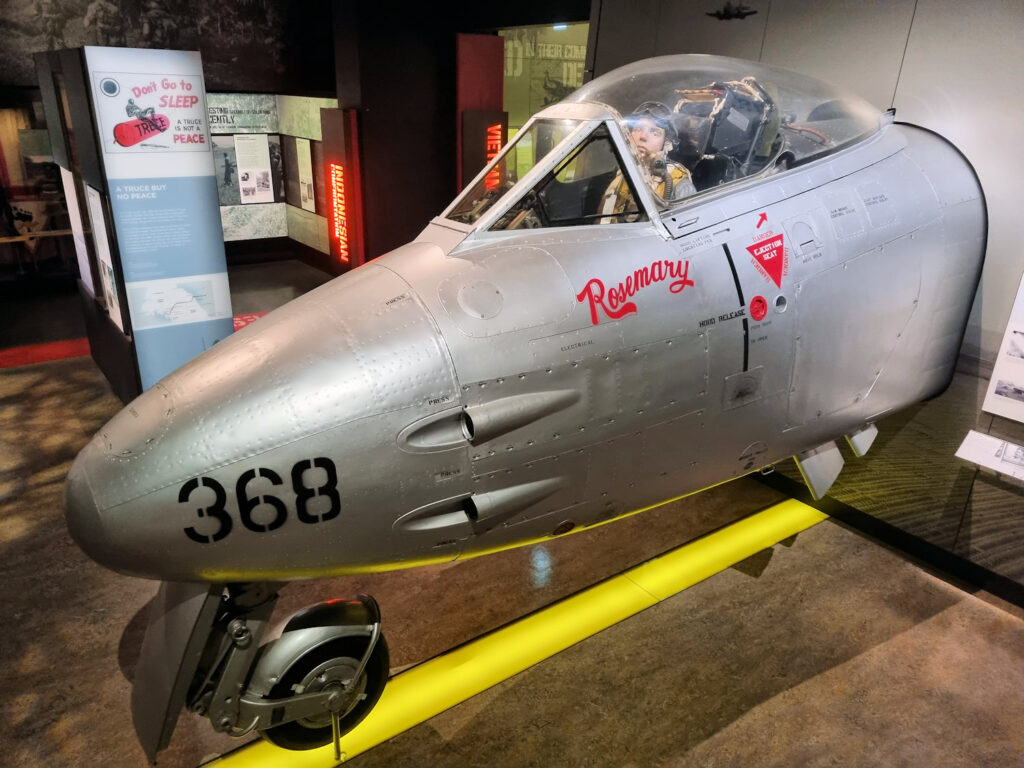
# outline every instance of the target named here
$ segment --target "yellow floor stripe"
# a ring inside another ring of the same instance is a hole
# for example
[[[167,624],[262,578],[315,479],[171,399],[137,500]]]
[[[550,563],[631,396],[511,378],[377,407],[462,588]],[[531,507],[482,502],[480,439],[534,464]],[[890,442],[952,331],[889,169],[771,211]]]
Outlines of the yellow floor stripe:
[[[610,626],[649,607],[826,518],[822,513],[795,500],[787,500],[608,580],[450,652],[430,660],[392,678],[377,705],[363,722],[341,739],[343,759],[351,758]],[[325,768],[336,765],[332,746],[304,752],[290,752],[260,740],[207,764],[219,768]]]

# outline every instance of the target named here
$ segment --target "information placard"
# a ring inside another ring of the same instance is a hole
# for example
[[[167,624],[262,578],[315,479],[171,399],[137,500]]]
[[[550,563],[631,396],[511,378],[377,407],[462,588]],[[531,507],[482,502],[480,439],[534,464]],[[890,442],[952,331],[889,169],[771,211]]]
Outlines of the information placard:
[[[146,388],[231,333],[233,328],[207,108],[200,56],[197,52],[88,47],[84,48],[94,108],[100,132],[102,154],[142,387]]]
[[[1004,334],[983,405],[985,411],[1024,423],[1024,278],[1022,278]]]
[[[216,134],[265,133],[279,133],[277,97],[269,94],[241,94],[221,93],[207,95],[208,112],[211,131]]]
[[[96,296],[96,289],[93,283],[92,271],[90,265],[86,241],[85,231],[82,218],[73,173],[59,165],[62,185],[68,210],[77,262],[79,267],[80,277],[90,294]]]
[[[993,436],[970,430],[955,454],[959,458],[973,463],[1003,475],[1008,475],[1018,480],[1024,480],[1024,447]]]
[[[311,212],[316,211],[310,142],[306,139],[296,138],[297,166],[299,182],[301,208]]]
[[[93,235],[102,286],[102,292],[108,313],[111,319],[120,330],[124,331],[122,313],[116,280],[114,276],[112,256],[108,239],[106,219],[101,194],[95,189],[87,185],[85,187],[90,227]]]
[[[240,199],[242,204],[274,202],[274,193],[272,183],[268,136],[264,134],[241,134],[236,136],[234,142],[238,172]]]

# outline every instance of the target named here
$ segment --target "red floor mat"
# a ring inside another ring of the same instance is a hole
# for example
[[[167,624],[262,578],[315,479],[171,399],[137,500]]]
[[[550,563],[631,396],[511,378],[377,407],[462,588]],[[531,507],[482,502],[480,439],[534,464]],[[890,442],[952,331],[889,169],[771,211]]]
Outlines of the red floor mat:
[[[87,356],[91,353],[87,338],[74,339],[0,349],[0,368],[16,367],[66,358]]]
[[[0,349],[0,368],[8,368],[45,362],[60,359],[85,356],[90,355],[90,347],[86,338],[75,339]],[[238,330],[268,313],[259,312],[233,316],[234,330]]]
[[[233,316],[234,330],[237,331],[267,314],[269,312],[257,312],[255,313],[250,313]]]

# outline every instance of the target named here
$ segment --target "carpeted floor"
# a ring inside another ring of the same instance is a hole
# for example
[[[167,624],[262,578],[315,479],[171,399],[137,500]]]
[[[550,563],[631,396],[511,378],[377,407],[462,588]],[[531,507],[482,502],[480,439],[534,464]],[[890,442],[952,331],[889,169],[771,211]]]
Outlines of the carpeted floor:
[[[596,636],[356,758],[356,765],[618,766],[883,765],[1024,766],[1024,617],[1020,611],[963,591],[837,523],[826,522]],[[90,359],[82,358],[0,371],[0,598],[9,618],[0,665],[7,694],[0,705],[0,734],[5,766],[143,766],[147,763],[134,738],[128,709],[131,677],[154,583],[119,576],[90,562],[71,542],[62,523],[61,498],[64,475],[77,450],[120,406]],[[405,668],[779,499],[779,494],[747,478],[605,527],[529,548],[444,566],[293,584],[284,590],[274,621],[320,599],[369,591],[380,600],[394,670]],[[159,765],[183,768],[239,745],[186,713]]]

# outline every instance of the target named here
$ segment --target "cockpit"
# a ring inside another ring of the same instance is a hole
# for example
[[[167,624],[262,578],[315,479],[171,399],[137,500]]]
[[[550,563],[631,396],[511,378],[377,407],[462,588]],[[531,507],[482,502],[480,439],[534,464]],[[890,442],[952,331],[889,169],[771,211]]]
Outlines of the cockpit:
[[[493,161],[442,215],[450,221],[494,231],[643,222],[732,187],[807,164],[871,137],[883,124],[881,112],[867,103],[812,78],[764,64],[706,55],[679,55],[649,59],[622,67],[594,80],[532,118]]]

